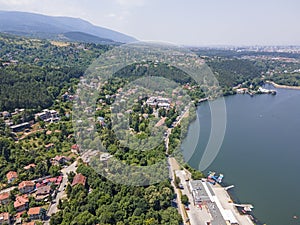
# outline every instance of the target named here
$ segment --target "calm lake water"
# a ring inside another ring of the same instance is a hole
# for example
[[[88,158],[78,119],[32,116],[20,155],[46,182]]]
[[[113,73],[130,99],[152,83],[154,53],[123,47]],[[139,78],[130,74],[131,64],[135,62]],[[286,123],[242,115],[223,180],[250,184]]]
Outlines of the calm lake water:
[[[254,205],[254,215],[263,223],[274,225],[289,225],[300,224],[300,219],[293,219],[293,215],[300,217],[300,91],[296,90],[277,89],[277,95],[259,95],[252,97],[248,95],[240,95],[230,96],[225,98],[227,111],[227,127],[225,137],[219,153],[215,160],[208,169],[218,172],[222,172],[225,176],[223,181],[229,185],[234,184],[233,195],[242,203],[250,203]],[[196,150],[188,163],[195,168],[199,168],[199,164],[210,133],[210,112],[208,103],[202,103],[198,108],[198,119],[190,125],[188,135],[182,146],[184,152],[187,149],[194,148],[193,143],[199,132],[195,132],[200,129],[199,139],[196,145]],[[267,88],[274,88],[267,85]]]

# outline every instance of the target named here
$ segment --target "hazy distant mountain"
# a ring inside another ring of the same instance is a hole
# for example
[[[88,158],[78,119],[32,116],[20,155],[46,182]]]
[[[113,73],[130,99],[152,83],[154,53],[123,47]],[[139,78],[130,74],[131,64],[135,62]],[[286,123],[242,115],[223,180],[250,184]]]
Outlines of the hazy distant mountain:
[[[110,42],[112,41],[126,43],[136,41],[136,39],[127,35],[108,29],[102,27],[96,26],[84,20],[78,18],[64,17],[55,17],[32,13],[22,12],[0,11],[0,32],[4,32],[27,36],[30,36],[44,38],[57,38],[61,37],[76,41],[94,42],[97,43]]]

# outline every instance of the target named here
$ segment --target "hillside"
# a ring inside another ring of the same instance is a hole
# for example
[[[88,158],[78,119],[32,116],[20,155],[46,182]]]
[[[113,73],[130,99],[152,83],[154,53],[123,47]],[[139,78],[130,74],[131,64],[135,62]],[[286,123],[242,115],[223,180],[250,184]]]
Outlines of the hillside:
[[[107,39],[112,40],[116,42],[126,43],[136,41],[136,39],[127,35],[105,28],[93,25],[87,21],[78,18],[64,17],[56,17],[32,13],[22,12],[4,11],[0,11],[0,32],[4,32],[14,34],[32,37],[47,38],[54,38],[58,39],[62,35],[69,32],[79,32],[86,35],[92,35],[97,37],[101,39]],[[77,39],[73,40],[77,42]]]
[[[61,37],[66,39],[66,41],[71,40],[71,41],[80,42],[92,43],[101,44],[116,44],[116,42],[110,39],[101,38],[97,36],[88,34],[87,33],[79,32],[66,32],[68,33],[64,33]]]
[[[13,110],[16,108],[28,108],[32,109],[49,107],[61,92],[62,88],[69,87],[71,83],[83,75],[86,69],[92,61],[109,48],[107,45],[84,44],[78,43],[67,43],[61,42],[61,44],[44,40],[30,39],[9,35],[0,34],[0,110]]]

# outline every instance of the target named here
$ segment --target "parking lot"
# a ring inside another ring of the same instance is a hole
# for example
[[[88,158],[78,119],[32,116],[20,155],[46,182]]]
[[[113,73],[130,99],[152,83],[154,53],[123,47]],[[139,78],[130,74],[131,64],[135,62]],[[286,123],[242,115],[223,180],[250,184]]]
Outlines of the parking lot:
[[[181,189],[183,195],[187,195],[189,199],[190,204],[188,206],[189,210],[186,210],[189,218],[190,220],[190,224],[193,225],[207,225],[207,222],[209,222],[213,219],[208,211],[208,208],[205,206],[199,206],[194,205],[193,201],[193,197],[190,191],[189,192],[188,182],[185,181],[185,173],[183,170],[179,170],[175,172],[177,177],[179,177],[181,180],[181,184],[183,185],[183,189]]]

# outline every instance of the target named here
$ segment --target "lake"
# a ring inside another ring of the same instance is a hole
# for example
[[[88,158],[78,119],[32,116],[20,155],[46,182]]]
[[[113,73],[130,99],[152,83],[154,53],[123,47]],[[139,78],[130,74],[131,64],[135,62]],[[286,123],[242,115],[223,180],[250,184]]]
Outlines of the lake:
[[[300,96],[300,91],[296,90],[277,89],[277,95],[258,95],[251,97],[248,95],[238,95],[230,96],[225,98],[227,114],[227,126],[224,140],[219,153],[214,161],[206,171],[210,170],[223,173],[224,175],[224,182],[229,185],[234,184],[233,194],[240,203],[250,203],[254,205],[254,215],[263,223],[274,225],[289,225],[300,224],[300,219],[293,219],[293,215],[300,217]],[[198,107],[197,113],[198,115],[197,120],[190,125],[187,137],[184,141],[182,147],[184,154],[187,149],[195,148],[195,152],[189,160],[189,164],[195,168],[199,168],[199,164],[210,133],[211,120],[209,105],[206,101]],[[199,139],[194,147],[195,137],[199,135]],[[265,87],[274,89],[271,85]],[[200,129],[200,133],[196,131]]]

